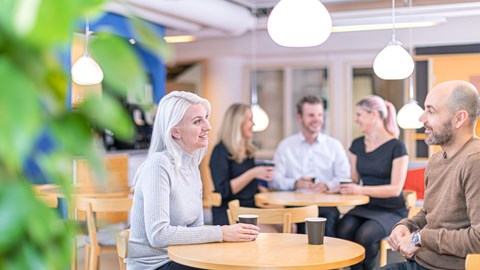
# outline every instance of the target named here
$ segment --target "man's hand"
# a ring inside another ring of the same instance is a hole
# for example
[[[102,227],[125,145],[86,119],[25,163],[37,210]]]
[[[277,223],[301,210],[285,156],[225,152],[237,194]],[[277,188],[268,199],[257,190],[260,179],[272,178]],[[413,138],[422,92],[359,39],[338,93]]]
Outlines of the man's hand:
[[[320,183],[315,183],[311,186],[310,190],[311,190],[316,193],[324,193],[328,191],[328,186],[324,183],[318,182]]]
[[[414,245],[412,241],[412,234],[410,233],[408,234],[402,238],[400,240],[398,243],[398,250],[405,258],[409,259],[413,257],[415,253],[420,247]]]
[[[306,178],[302,177],[302,178],[297,179],[295,183],[295,189],[309,189],[313,186],[313,182],[311,178]]]
[[[408,228],[404,225],[397,225],[393,230],[388,239],[388,240],[390,246],[393,251],[399,251],[399,244],[402,238],[403,238],[408,235],[410,235],[410,240],[411,238],[411,234]]]

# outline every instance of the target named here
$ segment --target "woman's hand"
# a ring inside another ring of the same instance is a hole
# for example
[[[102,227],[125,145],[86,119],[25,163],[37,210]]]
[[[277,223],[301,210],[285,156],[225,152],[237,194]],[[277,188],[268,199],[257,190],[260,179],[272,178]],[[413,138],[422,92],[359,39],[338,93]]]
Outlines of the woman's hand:
[[[249,170],[251,170],[254,177],[254,178],[261,179],[267,181],[271,181],[273,177],[274,169],[274,167],[272,166],[257,166],[253,168]]]
[[[252,241],[256,239],[260,231],[259,227],[251,224],[237,223],[239,224],[229,225],[225,225],[221,227],[223,236],[223,241],[228,242],[237,242]]]
[[[341,184],[340,187],[339,193],[342,194],[361,194],[361,190],[362,188],[360,185],[356,184]]]

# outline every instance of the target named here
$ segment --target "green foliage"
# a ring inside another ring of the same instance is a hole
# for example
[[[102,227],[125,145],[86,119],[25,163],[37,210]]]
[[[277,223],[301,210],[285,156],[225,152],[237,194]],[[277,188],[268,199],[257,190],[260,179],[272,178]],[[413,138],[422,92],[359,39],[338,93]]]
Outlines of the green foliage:
[[[120,138],[129,140],[134,134],[133,126],[122,106],[109,93],[103,93],[101,97],[91,96],[75,111],[69,110],[66,105],[67,88],[70,81],[69,71],[64,71],[57,57],[59,51],[70,44],[74,26],[78,21],[98,11],[105,0],[1,0],[0,5],[0,124],[2,131],[0,135],[0,269],[66,269],[69,265],[75,227],[67,221],[61,220],[56,211],[50,209],[36,198],[25,174],[24,167],[25,159],[30,158],[36,162],[47,178],[61,185],[68,198],[71,190],[72,161],[75,156],[87,157],[93,167],[101,168],[95,144],[92,128],[108,128]],[[141,91],[146,79],[140,63],[126,42],[111,34],[100,34],[91,44],[91,51],[105,73],[105,82],[112,86],[116,95],[125,96],[127,91]],[[56,144],[54,150],[46,154],[33,154],[39,135],[46,130]],[[161,40],[155,37],[148,37],[150,47],[152,41]],[[144,29],[140,23],[136,20],[134,27]],[[147,30],[142,31],[149,35],[153,34]]]

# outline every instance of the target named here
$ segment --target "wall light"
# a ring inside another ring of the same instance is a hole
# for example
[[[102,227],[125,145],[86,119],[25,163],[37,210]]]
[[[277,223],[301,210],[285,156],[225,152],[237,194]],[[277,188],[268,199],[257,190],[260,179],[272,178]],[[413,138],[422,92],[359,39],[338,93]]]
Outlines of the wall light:
[[[273,41],[282,46],[289,47],[310,47],[322,44],[330,36],[332,25],[332,20],[328,11],[322,3],[318,0],[281,0],[273,9],[268,19],[267,28],[269,34]]]

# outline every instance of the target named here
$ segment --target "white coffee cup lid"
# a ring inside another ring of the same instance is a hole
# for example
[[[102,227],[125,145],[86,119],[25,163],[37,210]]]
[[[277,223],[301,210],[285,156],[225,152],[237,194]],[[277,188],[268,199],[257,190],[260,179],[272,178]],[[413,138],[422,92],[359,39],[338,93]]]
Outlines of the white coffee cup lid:
[[[322,222],[327,220],[326,218],[320,217],[308,217],[310,218],[305,218],[305,221],[316,222]]]
[[[237,216],[240,218],[240,217],[245,218],[258,218],[258,215],[252,214],[242,214]]]

